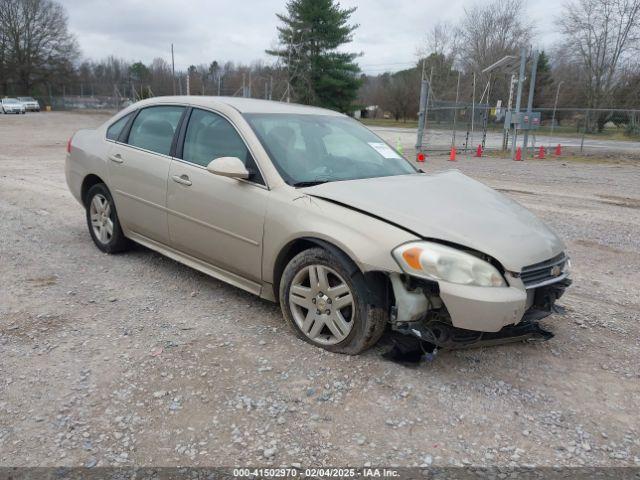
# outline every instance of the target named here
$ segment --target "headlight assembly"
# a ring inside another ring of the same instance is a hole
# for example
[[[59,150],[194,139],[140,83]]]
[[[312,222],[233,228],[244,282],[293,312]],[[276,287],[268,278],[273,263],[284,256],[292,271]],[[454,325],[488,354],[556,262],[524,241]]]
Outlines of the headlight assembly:
[[[492,287],[505,287],[506,283],[503,277],[497,269],[489,263],[472,255],[450,247],[436,243],[419,241],[401,245],[393,250],[392,255],[403,271],[409,275],[436,281],[444,281],[459,284]]]

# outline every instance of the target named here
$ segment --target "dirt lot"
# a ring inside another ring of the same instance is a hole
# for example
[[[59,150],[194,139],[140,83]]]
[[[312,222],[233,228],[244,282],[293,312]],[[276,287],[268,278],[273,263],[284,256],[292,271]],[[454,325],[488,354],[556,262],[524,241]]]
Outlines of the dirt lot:
[[[45,113],[0,117],[0,466],[105,465],[355,465],[640,465],[640,167],[632,162],[581,163],[562,160],[513,162],[507,160],[463,158],[453,165],[444,159],[429,159],[424,167],[427,172],[455,167],[518,200],[548,222],[567,241],[573,261],[574,286],[561,301],[568,312],[545,323],[557,336],[549,342],[440,353],[435,360],[410,368],[383,360],[379,348],[357,357],[329,354],[294,338],[286,329],[277,307],[143,248],[118,256],[103,255],[90,241],[82,210],[66,188],[63,170],[65,142],[76,129],[97,125],[106,117],[84,114]]]

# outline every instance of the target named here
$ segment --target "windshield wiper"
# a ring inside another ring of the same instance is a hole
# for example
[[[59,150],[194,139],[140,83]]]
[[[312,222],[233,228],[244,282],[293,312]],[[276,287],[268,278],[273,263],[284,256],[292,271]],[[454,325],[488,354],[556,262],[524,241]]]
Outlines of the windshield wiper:
[[[292,186],[297,187],[308,187],[317,185],[325,183],[327,183],[331,180],[317,180],[313,181],[304,181],[293,183]]]

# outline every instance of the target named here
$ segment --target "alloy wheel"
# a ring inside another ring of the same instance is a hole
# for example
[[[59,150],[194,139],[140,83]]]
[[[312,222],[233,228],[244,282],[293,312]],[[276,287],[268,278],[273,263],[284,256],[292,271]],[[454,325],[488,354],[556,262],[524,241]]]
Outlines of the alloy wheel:
[[[95,235],[99,242],[105,245],[108,244],[113,236],[114,230],[114,224],[111,215],[111,205],[108,199],[104,195],[97,193],[92,199],[89,210],[92,228]]]
[[[336,271],[326,266],[315,264],[302,268],[294,277],[291,283],[289,294],[289,305],[295,322],[304,335],[313,341],[325,345],[335,345],[346,339],[353,328],[354,322],[354,297],[348,284]]]

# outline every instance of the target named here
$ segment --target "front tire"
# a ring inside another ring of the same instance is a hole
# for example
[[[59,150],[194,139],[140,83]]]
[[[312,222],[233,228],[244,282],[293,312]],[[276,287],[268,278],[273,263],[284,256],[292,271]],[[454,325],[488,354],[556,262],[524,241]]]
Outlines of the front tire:
[[[384,310],[368,303],[368,291],[362,274],[348,259],[339,258],[322,248],[313,248],[297,254],[285,268],[280,284],[280,304],[286,321],[298,337],[312,344],[333,352],[353,355],[358,354],[374,345],[382,335],[386,326],[387,316]]]
[[[108,189],[105,184],[100,183],[91,187],[88,191],[85,199],[87,223],[91,237],[98,248],[105,253],[115,253],[124,251],[128,249],[130,245],[129,241],[124,235],[117,214],[113,199]]]

